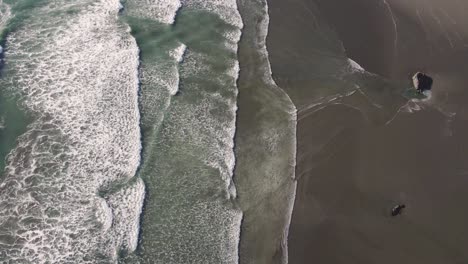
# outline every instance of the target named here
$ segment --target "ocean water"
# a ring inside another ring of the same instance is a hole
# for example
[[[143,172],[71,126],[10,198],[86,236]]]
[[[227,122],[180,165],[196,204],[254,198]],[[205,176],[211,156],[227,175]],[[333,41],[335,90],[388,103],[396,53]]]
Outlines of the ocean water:
[[[0,85],[3,89],[0,89],[0,171],[3,171],[5,164],[5,157],[16,144],[16,138],[20,135],[25,132],[29,119],[19,106],[22,102],[18,102],[18,95],[12,89],[8,89],[7,85],[2,80],[9,77],[2,75],[1,69],[3,68],[4,60],[3,46],[5,41],[3,36],[7,30],[10,18],[11,18],[11,8],[0,0],[0,78]]]
[[[329,27],[322,27],[317,44],[314,68],[307,68],[318,84],[300,94],[279,86],[273,79],[266,42],[269,26],[269,13],[267,0],[176,0],[166,1],[132,0],[22,1],[0,0],[0,68],[0,170],[0,263],[288,263],[287,237],[296,191],[296,131],[298,115],[332,104],[347,104],[340,99],[357,93],[371,103],[371,108],[357,108],[372,122],[391,121],[398,112],[418,111],[418,105],[427,102],[404,97],[405,84],[393,82],[367,71],[356,62],[346,57],[342,45]]]
[[[233,182],[234,156],[234,139],[238,92],[236,84],[239,68],[237,57],[237,45],[240,35],[241,22],[236,10],[236,2],[223,2],[189,1],[162,6],[142,1],[127,1],[124,15],[141,49],[141,84],[140,107],[142,112],[143,160],[139,174],[145,182],[148,190],[142,217],[141,242],[135,253],[124,259],[131,263],[238,263],[237,250],[242,213],[236,203],[236,187]]]
[[[5,167],[5,161],[6,157],[9,153],[16,145],[16,138],[25,132],[30,119],[23,111],[19,106],[20,103],[15,95],[11,92],[3,89],[0,93],[0,170],[3,171]]]

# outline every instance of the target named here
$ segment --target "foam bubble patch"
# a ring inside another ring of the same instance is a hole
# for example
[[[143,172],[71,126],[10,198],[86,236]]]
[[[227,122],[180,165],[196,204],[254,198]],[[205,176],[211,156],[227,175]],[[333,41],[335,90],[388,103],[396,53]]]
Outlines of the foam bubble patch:
[[[23,96],[24,107],[37,117],[28,130],[18,141],[18,147],[11,152],[0,188],[0,236],[7,236],[6,242],[0,245],[0,252],[16,263],[99,263],[116,261],[120,251],[133,251],[136,247],[136,237],[144,192],[143,181],[133,178],[140,162],[140,137],[138,99],[138,48],[127,27],[117,20],[121,2],[116,0],[86,1],[82,0],[69,5],[67,1],[58,1],[33,10],[34,15],[22,22],[28,25],[10,34],[8,38],[8,50],[5,54],[6,75],[15,77],[1,79],[1,85],[19,90]],[[113,190],[119,186],[119,191]]]

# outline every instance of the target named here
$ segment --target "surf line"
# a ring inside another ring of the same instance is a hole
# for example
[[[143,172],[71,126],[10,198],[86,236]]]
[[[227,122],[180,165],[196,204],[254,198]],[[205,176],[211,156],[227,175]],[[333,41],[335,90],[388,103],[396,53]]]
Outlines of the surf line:
[[[142,229],[143,216],[147,199],[146,188],[144,180],[140,176],[140,172],[143,164],[144,150],[144,146],[143,141],[144,137],[142,127],[142,120],[141,116],[142,110],[141,100],[142,92],[142,88],[141,75],[140,75],[142,63],[141,56],[142,58],[142,52],[135,37],[131,33],[131,26],[127,23],[124,22],[127,26],[130,29],[128,33],[133,40],[138,51],[138,55],[136,67],[135,72],[136,74],[135,79],[137,83],[136,87],[137,91],[137,107],[139,138],[139,143],[138,164],[134,174],[127,183],[132,183],[138,181],[136,180],[141,179],[143,186],[143,198],[140,205],[141,207],[139,211],[138,220],[138,225],[135,236],[136,236],[136,242],[132,252],[128,253],[132,253],[138,250],[142,236],[141,227]],[[118,16],[120,17],[125,15],[125,6],[123,1],[120,1],[119,4]]]

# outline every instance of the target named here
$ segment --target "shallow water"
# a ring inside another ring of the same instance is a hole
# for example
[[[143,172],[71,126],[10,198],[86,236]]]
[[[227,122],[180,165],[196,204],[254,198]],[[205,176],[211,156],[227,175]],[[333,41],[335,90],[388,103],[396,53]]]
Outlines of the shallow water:
[[[8,78],[2,71],[4,64],[4,51],[5,41],[3,36],[5,35],[9,27],[11,15],[11,10],[10,6],[0,1],[0,141],[1,139],[0,148],[0,171],[3,172],[5,164],[6,157],[16,144],[16,138],[26,131],[26,127],[29,121],[26,115],[19,106],[20,102],[18,100],[19,97],[11,87],[8,87],[7,83],[2,80]]]
[[[10,95],[12,91],[9,91],[3,86],[0,92],[0,171],[3,171],[5,167],[5,161],[7,156],[10,152],[16,145],[16,141],[17,137],[26,132],[26,128],[30,121],[30,118],[24,113],[22,109],[18,106],[19,102],[15,96]]]
[[[236,188],[232,181],[235,160],[233,151],[238,92],[236,82],[238,69],[237,54],[237,43],[240,32],[238,20],[221,17],[225,8],[236,9],[232,7],[215,4],[206,6],[203,2],[187,2],[178,10],[173,10],[173,17],[159,16],[151,11],[161,6],[147,6],[143,3],[128,1],[124,14],[141,49],[141,62],[140,71],[141,83],[140,108],[142,112],[143,160],[139,173],[146,184],[148,190],[143,213],[140,245],[135,253],[124,259],[129,262],[152,263],[236,263],[238,255],[239,227],[242,215],[236,203]]]

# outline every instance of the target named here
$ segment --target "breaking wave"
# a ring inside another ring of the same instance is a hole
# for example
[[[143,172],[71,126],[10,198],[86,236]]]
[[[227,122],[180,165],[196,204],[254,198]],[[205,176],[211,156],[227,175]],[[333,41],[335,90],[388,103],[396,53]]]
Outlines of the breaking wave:
[[[19,145],[9,156],[0,189],[0,258],[15,262],[48,263],[78,262],[82,263],[115,262],[120,252],[130,252],[136,249],[139,220],[145,189],[143,182],[134,176],[140,161],[140,139],[138,101],[138,48],[127,27],[119,22],[117,17],[120,7],[119,1],[103,0],[99,1],[56,2],[33,10],[35,15],[23,21],[23,25],[8,36],[8,51],[5,55],[6,75],[16,77],[2,79],[2,83],[11,89],[20,91],[24,101],[24,108],[36,117],[27,132],[19,138]]]
[[[239,69],[237,58],[237,44],[240,38],[242,25],[235,1],[168,1],[163,3],[141,0],[126,1],[125,15],[141,50],[141,64],[140,68],[141,90],[140,107],[142,115],[143,141],[143,159],[140,174],[146,184],[148,195],[144,206],[140,246],[135,254],[126,259],[130,262],[135,260],[141,263],[237,263],[240,226],[242,212],[235,206],[236,188],[232,180],[235,163],[234,140],[237,105],[237,81]]]

